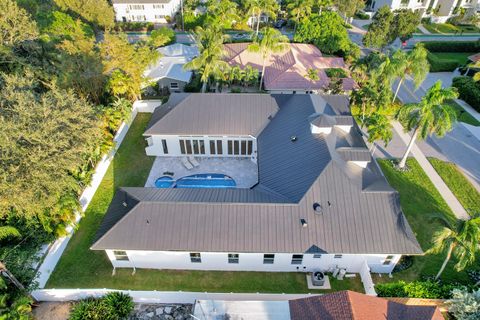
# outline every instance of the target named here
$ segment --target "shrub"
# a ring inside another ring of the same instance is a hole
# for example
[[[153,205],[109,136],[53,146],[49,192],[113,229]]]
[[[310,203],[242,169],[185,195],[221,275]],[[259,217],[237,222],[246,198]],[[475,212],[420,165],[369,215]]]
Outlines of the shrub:
[[[187,84],[184,87],[184,91],[187,92],[200,92],[201,90],[202,85],[200,77],[200,75],[196,74],[194,74],[191,81]]]
[[[459,98],[463,100],[472,106],[476,110],[480,112],[480,86],[472,78],[463,76],[464,77],[456,77],[453,79],[452,86],[458,89],[459,94]]]
[[[430,64],[430,72],[445,72],[445,71],[449,72],[453,71],[457,68],[460,67],[460,63],[457,60],[451,59],[440,58],[434,54],[433,54],[429,52],[427,56],[427,58]]]
[[[356,12],[354,17],[357,19],[362,20],[369,20],[370,18],[371,17],[367,14],[361,11],[358,11]]]
[[[155,30],[151,32],[150,39],[151,43],[156,47],[158,47],[171,44],[175,41],[175,32],[171,29],[167,27],[162,27],[160,28]]]
[[[99,299],[92,298],[88,298],[75,304],[71,310],[69,320],[118,320],[127,318],[135,306],[132,299],[129,295],[119,292],[111,292]]]
[[[432,41],[428,42],[423,43],[426,49],[431,52],[475,52],[475,53],[480,51],[480,41],[449,41],[445,42],[439,41]]]
[[[451,298],[452,290],[456,288],[462,288],[462,286],[449,283],[442,283],[438,281],[427,280],[425,281],[415,281],[408,283],[401,281],[379,284],[375,285],[375,289],[377,292],[379,297],[405,297],[414,298],[437,299],[442,299]]]
[[[118,31],[150,31],[154,29],[154,24],[150,22],[117,22],[115,26],[115,30]]]
[[[456,289],[453,290],[452,299],[447,302],[449,308],[449,312],[457,319],[464,320],[471,320],[480,319],[480,289],[476,291],[470,292],[465,289],[462,290]]]
[[[331,78],[333,77],[336,78],[343,78],[347,77],[346,71],[340,68],[328,68],[330,69],[325,69],[326,75]]]

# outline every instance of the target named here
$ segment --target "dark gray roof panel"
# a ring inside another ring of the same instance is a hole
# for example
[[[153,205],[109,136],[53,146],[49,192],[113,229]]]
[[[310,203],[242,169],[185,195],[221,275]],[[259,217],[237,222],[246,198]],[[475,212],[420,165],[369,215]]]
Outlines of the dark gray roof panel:
[[[343,160],[348,161],[371,161],[372,157],[369,150],[367,148],[357,147],[341,147],[336,149],[337,153],[339,153]]]

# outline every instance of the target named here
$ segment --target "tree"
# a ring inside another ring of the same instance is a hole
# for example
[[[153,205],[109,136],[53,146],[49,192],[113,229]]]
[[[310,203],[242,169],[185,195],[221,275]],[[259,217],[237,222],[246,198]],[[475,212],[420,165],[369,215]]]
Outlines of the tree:
[[[258,81],[259,75],[259,71],[251,66],[249,65],[247,65],[243,70],[245,74],[244,77],[244,86],[247,86],[248,84],[253,86],[254,84],[255,86]]]
[[[450,106],[444,102],[458,97],[457,89],[451,88],[443,89],[440,79],[429,89],[419,103],[413,104],[408,104],[399,109],[397,116],[400,120],[406,122],[408,131],[413,130],[413,134],[409,144],[403,157],[398,167],[402,169],[405,167],[407,158],[419,134],[423,140],[430,134],[435,134],[440,137],[444,136],[447,132],[451,130],[453,125],[456,121],[456,111]]]
[[[421,22],[421,15],[420,11],[413,11],[410,9],[403,9],[401,10],[396,10],[394,16],[392,24],[392,28],[390,30],[390,38],[389,42],[393,42],[399,37],[401,41],[405,41],[412,37],[412,35],[416,30],[416,29]]]
[[[229,66],[223,59],[225,54],[223,44],[225,38],[220,29],[213,27],[205,29],[197,26],[196,34],[196,38],[200,53],[199,55],[184,65],[184,68],[188,70],[197,70],[201,73],[202,93],[206,93],[207,84],[210,77],[217,79],[224,79],[229,67]]]
[[[207,23],[211,23],[218,24],[227,29],[231,28],[234,22],[235,21],[239,20],[239,15],[238,17],[237,10],[238,4],[230,0],[209,0],[207,3],[207,13],[208,11]]]
[[[255,34],[258,39],[260,21],[261,15],[264,14],[270,17],[274,17],[280,8],[279,3],[275,0],[247,0],[245,5],[247,9],[248,14],[252,15],[252,16],[256,20],[252,20],[252,22],[256,22],[256,30]]]
[[[294,34],[295,34],[297,26],[301,19],[311,14],[313,4],[313,0],[289,0],[287,3],[287,9],[289,10],[290,14],[295,22],[294,30]]]
[[[106,28],[110,28],[114,26],[114,22],[115,14],[112,7],[109,4],[107,0],[54,0],[59,7],[64,10],[68,10],[76,14],[86,20],[96,25],[101,26]]]
[[[262,88],[263,80],[265,72],[266,63],[272,53],[277,53],[286,50],[288,41],[289,41],[287,37],[283,35],[277,30],[271,27],[267,27],[262,30],[263,36],[259,41],[251,43],[248,47],[248,51],[260,53],[263,60],[262,67],[261,77],[260,79],[259,90],[263,89]]]
[[[362,41],[364,45],[368,47],[382,50],[386,45],[390,43],[391,35],[390,31],[392,27],[394,16],[389,7],[383,6],[376,12],[372,19],[372,23],[369,25],[368,30],[364,37]]]
[[[453,254],[458,260],[454,266],[456,271],[461,271],[468,265],[474,262],[479,251],[478,241],[480,238],[480,214],[473,214],[470,219],[466,220],[450,218],[443,215],[436,214],[431,215],[442,224],[443,228],[435,233],[433,237],[433,245],[426,253],[438,254],[447,251],[445,259],[440,269],[435,278],[436,281],[441,275]]]
[[[372,143],[377,140],[382,140],[386,147],[393,137],[392,127],[390,119],[386,115],[379,113],[375,113],[367,118],[365,122],[369,136],[368,137],[368,142]]]
[[[453,315],[455,319],[462,320],[476,320],[480,319],[480,289],[471,292],[470,293],[468,289],[465,288],[461,289],[452,289],[452,298],[447,301],[448,309],[449,313]]]
[[[104,36],[104,40],[99,46],[103,64],[103,72],[108,78],[115,77],[108,80],[109,85],[108,88],[114,95],[119,94],[119,92],[125,92],[126,96],[132,100],[134,100],[141,95],[142,84],[147,82],[143,75],[145,68],[159,57],[159,53],[148,46],[144,45],[135,46],[130,44],[124,34],[115,34],[107,32]],[[125,91],[125,84],[131,89]],[[121,87],[116,89],[114,85],[118,85]],[[128,81],[127,85],[124,80]]]
[[[36,39],[38,36],[38,32],[36,24],[26,10],[19,7],[15,1],[11,0],[1,0],[0,5],[0,46],[11,46],[24,41]]]
[[[15,227],[11,226],[0,226],[0,241],[4,240],[11,237],[20,237],[21,235],[20,233]]]
[[[31,71],[24,74],[16,75],[1,74],[0,103],[0,150],[9,150],[0,154],[0,175],[5,179],[0,185],[0,220],[13,215],[18,218],[33,223],[40,223],[47,232],[61,232],[74,218],[74,210],[78,208],[78,199],[79,185],[71,173],[84,163],[84,156],[92,150],[100,134],[98,122],[93,111],[93,107],[84,99],[69,91],[61,90],[54,84],[48,84],[49,91],[42,90],[44,84],[40,85],[33,77]]]
[[[395,64],[397,68],[397,74],[400,79],[394,94],[393,101],[395,101],[400,88],[407,75],[412,76],[415,87],[417,89],[425,79],[428,74],[430,66],[427,58],[428,52],[423,45],[420,43],[415,46],[413,50],[408,53],[406,53],[400,50],[396,51],[392,56],[392,59],[397,62]]]
[[[311,15],[300,23],[294,36],[294,42],[300,42],[313,43],[323,52],[331,54],[341,51],[346,52],[350,50],[351,44],[347,31],[341,18],[336,12],[330,11],[322,11],[321,15],[313,14]]]
[[[320,78],[317,70],[313,68],[309,68],[307,69],[307,73],[305,76],[309,81],[311,85],[310,86],[309,91],[311,88],[313,83],[319,80]]]
[[[363,0],[334,0],[334,3],[338,9],[338,10],[345,18],[345,20],[354,16],[355,13],[359,10],[363,9],[365,6],[365,1]]]
[[[173,43],[175,40],[175,32],[170,28],[166,27],[162,27],[152,31],[150,37],[149,41],[152,46],[156,48],[159,47],[167,45]]]
[[[316,6],[318,10],[318,14],[320,15],[321,14],[323,9],[330,7],[333,3],[333,0],[313,0],[313,1]]]

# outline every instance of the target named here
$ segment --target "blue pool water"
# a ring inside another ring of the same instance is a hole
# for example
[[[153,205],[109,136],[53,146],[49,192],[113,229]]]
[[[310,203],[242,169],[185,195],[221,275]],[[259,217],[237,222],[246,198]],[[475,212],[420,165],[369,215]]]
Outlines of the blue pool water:
[[[155,186],[158,188],[169,188],[173,186],[174,185],[174,181],[172,177],[168,176],[162,176],[155,181]]]
[[[234,179],[226,175],[220,174],[196,174],[181,178],[174,182],[172,178],[167,176],[160,177],[155,183],[155,186],[159,188],[221,188],[232,188],[236,187],[236,183]]]

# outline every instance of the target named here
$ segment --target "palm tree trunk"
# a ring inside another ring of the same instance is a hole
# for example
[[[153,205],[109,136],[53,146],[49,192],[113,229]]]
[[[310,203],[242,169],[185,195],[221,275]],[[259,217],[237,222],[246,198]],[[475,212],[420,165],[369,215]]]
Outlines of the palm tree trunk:
[[[294,35],[295,35],[297,27],[299,20],[299,13],[298,11],[297,15],[294,27]]]
[[[449,260],[450,260],[453,249],[453,244],[450,244],[447,254],[447,255],[438,273],[435,278],[435,280],[437,280],[443,272]]]
[[[394,95],[392,103],[396,101],[395,100],[397,96],[402,83],[403,83],[404,78],[402,76],[400,79]]]
[[[207,83],[205,82],[203,82],[202,85],[201,92],[204,93],[206,92]]]
[[[420,128],[416,127],[414,131],[410,141],[408,145],[407,149],[400,163],[399,164],[399,168],[402,169],[405,167],[408,156],[415,143],[418,133],[418,129]]]
[[[262,90],[262,86],[265,70],[265,64],[266,60],[264,57],[263,61],[262,72],[260,80],[259,89],[260,92]]]
[[[257,21],[256,32],[256,36],[258,39],[259,27],[260,21],[261,11],[260,11],[258,15]]]

